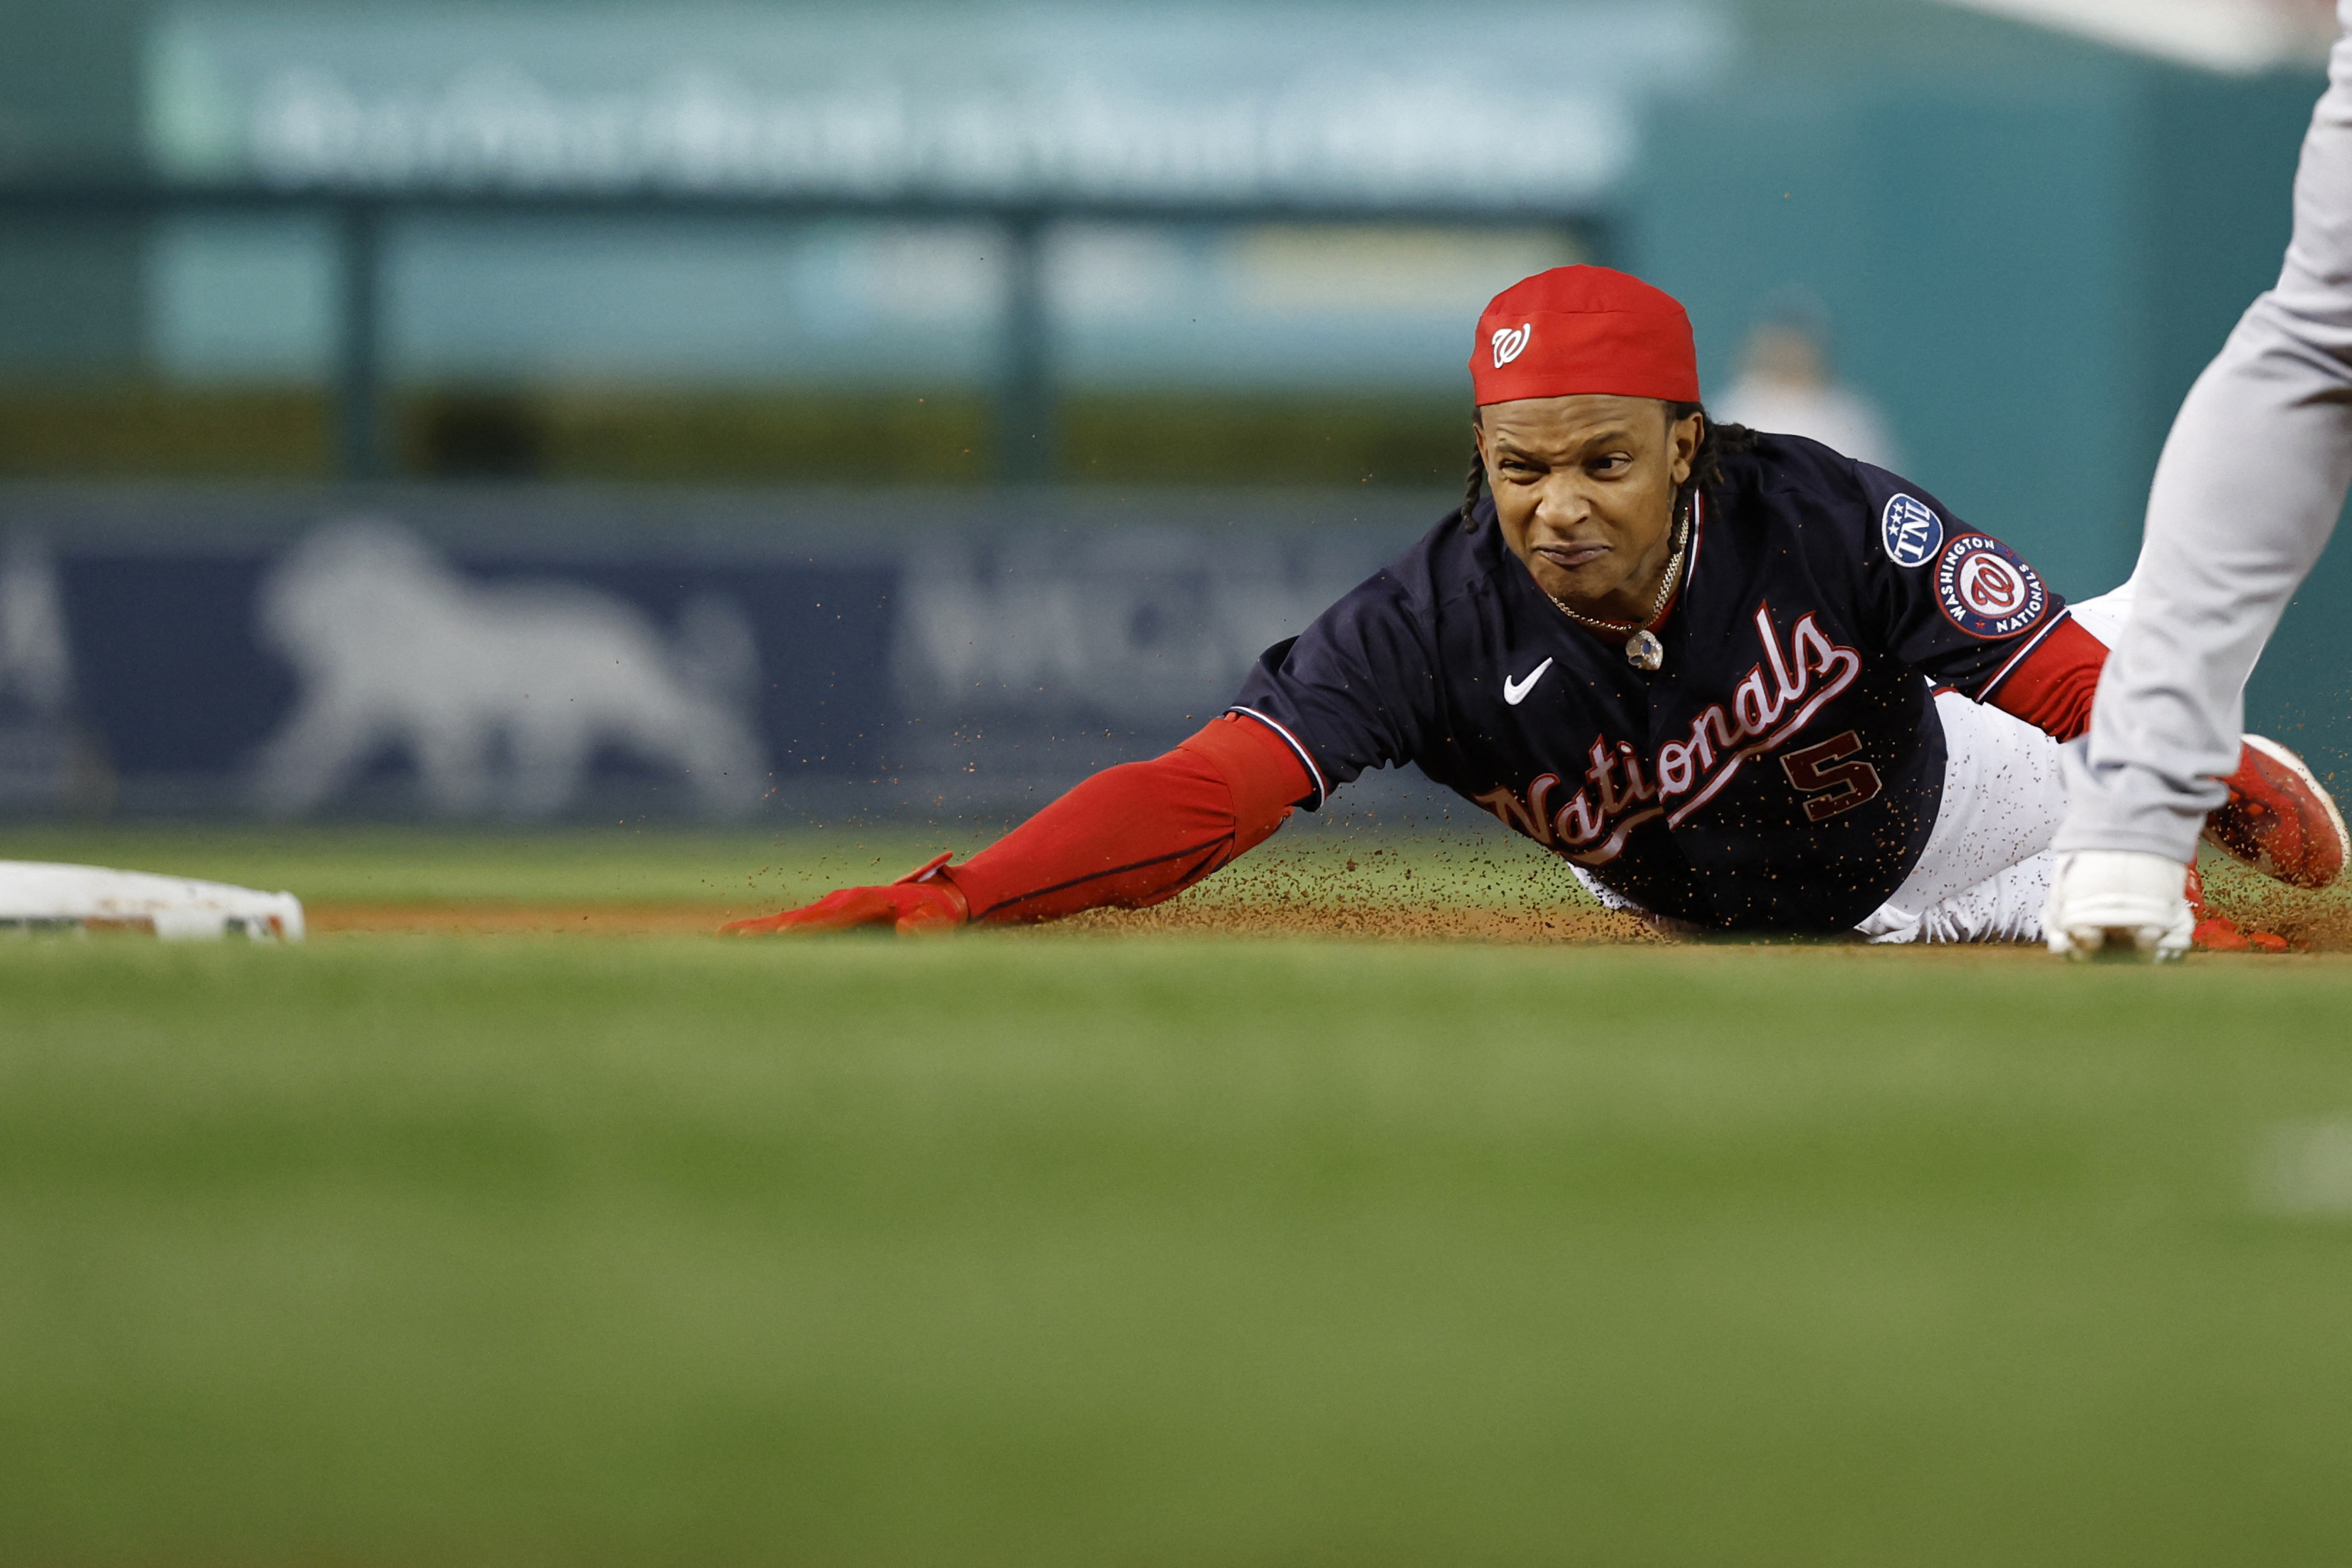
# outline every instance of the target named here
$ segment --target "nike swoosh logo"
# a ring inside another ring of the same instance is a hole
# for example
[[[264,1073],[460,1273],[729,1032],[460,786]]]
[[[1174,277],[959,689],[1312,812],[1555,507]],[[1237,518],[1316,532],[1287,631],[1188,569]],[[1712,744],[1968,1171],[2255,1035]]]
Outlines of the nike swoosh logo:
[[[1520,704],[1551,667],[1554,660],[1549,658],[1522,680],[1515,681],[1507,678],[1504,684],[1504,694],[1507,704],[1514,706]]]

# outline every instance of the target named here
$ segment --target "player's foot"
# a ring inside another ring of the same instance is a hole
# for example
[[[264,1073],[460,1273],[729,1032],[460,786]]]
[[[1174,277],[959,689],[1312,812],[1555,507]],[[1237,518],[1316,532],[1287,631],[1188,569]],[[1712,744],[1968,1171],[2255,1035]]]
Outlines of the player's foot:
[[[2229,802],[2208,816],[2204,838],[2245,865],[2295,887],[2320,889],[2340,877],[2352,848],[2344,820],[2333,800],[2298,756],[2274,742],[2252,734],[2244,736],[2238,771],[2226,780],[2231,791]]]
[[[2112,958],[2166,963],[2182,958],[2189,949],[2196,926],[2188,894],[2190,868],[2164,856],[2138,851],[2087,850],[2061,855],[2042,918],[2043,934],[2052,952],[2075,959]]]

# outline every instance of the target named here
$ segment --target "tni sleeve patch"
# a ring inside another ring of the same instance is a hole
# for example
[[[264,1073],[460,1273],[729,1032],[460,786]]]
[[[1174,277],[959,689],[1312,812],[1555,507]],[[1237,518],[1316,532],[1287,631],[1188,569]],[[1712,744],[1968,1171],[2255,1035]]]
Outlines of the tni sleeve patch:
[[[1885,552],[1895,566],[1917,569],[1931,561],[1946,540],[1943,521],[1937,512],[1921,500],[1906,493],[1896,493],[1888,500],[1882,513],[1882,535]]]

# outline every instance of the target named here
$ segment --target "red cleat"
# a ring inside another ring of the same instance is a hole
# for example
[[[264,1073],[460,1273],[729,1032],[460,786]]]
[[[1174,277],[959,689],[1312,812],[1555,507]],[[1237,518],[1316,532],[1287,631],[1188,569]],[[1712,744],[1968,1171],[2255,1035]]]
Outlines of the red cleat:
[[[2293,951],[2293,943],[2277,933],[2263,931],[2247,931],[2206,902],[2200,871],[2192,867],[2189,871],[2186,891],[2195,924],[2190,941],[2198,951],[2227,952],[2258,952],[2282,954]]]
[[[2231,791],[2228,803],[2210,815],[2203,833],[2206,840],[2251,868],[2297,888],[2322,889],[2340,877],[2352,848],[2342,816],[2324,787],[2296,755],[2263,736],[2245,735],[2238,770],[2225,781]]]
[[[2200,952],[2247,952],[2252,949],[2254,943],[2226,917],[2211,916],[2197,922],[2192,937],[2192,944]]]

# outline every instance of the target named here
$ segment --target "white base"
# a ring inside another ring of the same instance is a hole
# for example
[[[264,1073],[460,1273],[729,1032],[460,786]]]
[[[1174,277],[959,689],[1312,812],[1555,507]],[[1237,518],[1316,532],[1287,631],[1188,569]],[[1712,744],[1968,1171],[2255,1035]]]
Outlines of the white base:
[[[143,930],[163,939],[218,939],[232,932],[257,940],[301,941],[305,934],[301,902],[289,892],[267,893],[224,884],[105,868],[39,862],[0,861],[0,931],[92,927]]]

